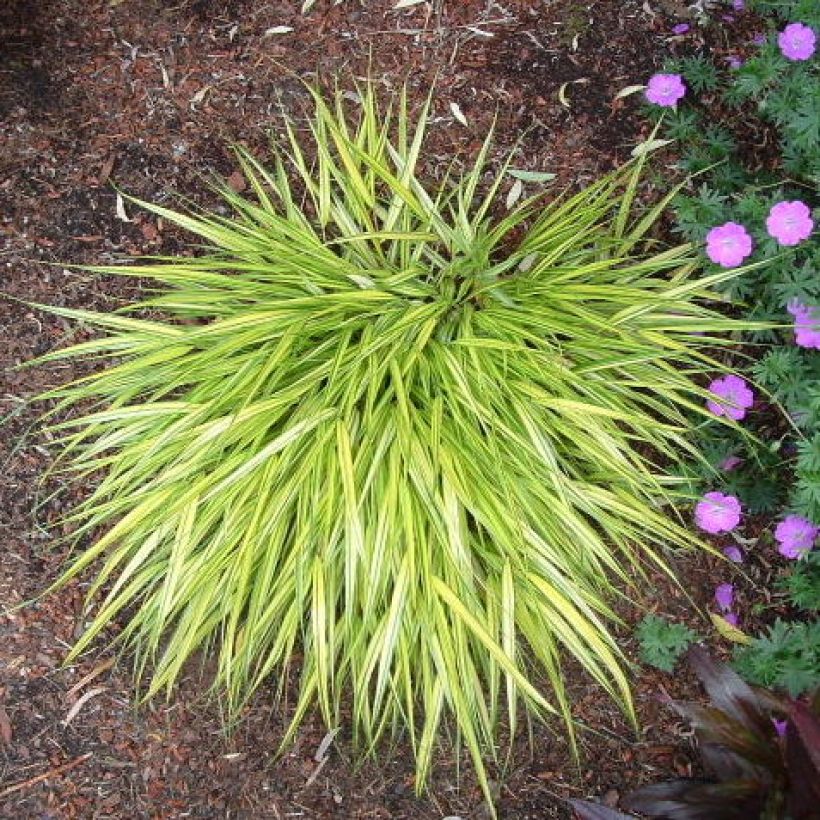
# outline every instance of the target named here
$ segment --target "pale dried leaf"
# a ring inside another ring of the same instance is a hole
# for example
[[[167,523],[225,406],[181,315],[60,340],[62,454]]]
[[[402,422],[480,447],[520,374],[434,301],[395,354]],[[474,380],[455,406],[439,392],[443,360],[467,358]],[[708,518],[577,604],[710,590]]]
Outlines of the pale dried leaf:
[[[645,85],[631,85],[623,88],[615,95],[614,99],[618,99],[626,97],[639,92],[643,91],[646,87]]]
[[[132,221],[128,216],[125,210],[124,202],[123,198],[119,192],[116,195],[116,202],[115,209],[117,218],[124,222],[130,222]]]
[[[10,745],[12,740],[13,734],[11,722],[7,713],[3,706],[0,706],[0,740],[6,745]]]
[[[570,83],[566,82],[560,86],[558,93],[558,97],[559,101],[564,107],[569,108],[571,107],[568,99],[566,93],[566,91]]]
[[[191,99],[190,102],[191,105],[196,105],[202,102],[205,98],[208,93],[212,90],[212,86],[208,85],[205,85],[194,94]]]
[[[455,119],[464,126],[467,127],[468,126],[468,122],[466,117],[461,110],[459,105],[455,102],[450,102],[450,109]]]
[[[715,628],[719,635],[730,642],[744,645],[751,643],[751,638],[741,630],[733,625],[723,617],[715,613],[710,613],[710,617]]]
[[[284,25],[279,25],[266,29],[264,33],[264,37],[286,34],[291,32],[295,29],[292,27]]]
[[[63,726],[68,726],[77,715],[85,704],[91,699],[102,692],[106,691],[107,687],[98,687],[89,690],[82,695],[72,706],[63,721]]]
[[[474,26],[467,25],[466,29],[475,34],[487,38],[492,38],[495,36],[494,33],[483,30]]]
[[[507,173],[514,178],[524,182],[543,183],[551,181],[555,179],[556,173],[535,171],[520,169],[508,169]]]
[[[520,179],[516,179],[511,188],[506,199],[506,206],[507,210],[511,210],[521,197],[523,192],[523,184]]]
[[[392,7],[395,9],[401,9],[411,7],[427,1],[425,0],[400,0]]]
[[[532,269],[533,266],[539,257],[539,253],[531,253],[522,259],[518,266],[518,268],[521,272],[525,273]]]
[[[327,752],[335,737],[340,730],[338,727],[330,731],[328,731],[320,743],[314,756],[314,760],[317,762],[321,762],[326,756]]]
[[[78,692],[92,680],[109,669],[114,665],[115,659],[110,658],[97,666],[78,681],[65,693],[65,698],[70,700]]]

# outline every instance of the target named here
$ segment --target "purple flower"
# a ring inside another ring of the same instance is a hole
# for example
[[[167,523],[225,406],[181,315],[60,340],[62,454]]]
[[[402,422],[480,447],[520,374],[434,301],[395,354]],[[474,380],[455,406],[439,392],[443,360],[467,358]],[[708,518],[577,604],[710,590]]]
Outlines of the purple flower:
[[[727,14],[723,14],[722,17],[723,21],[727,22],[728,23],[733,23],[735,19],[733,15]]]
[[[724,415],[729,418],[738,421],[742,420],[746,414],[746,410],[751,407],[754,401],[754,394],[743,378],[733,375],[728,375],[712,381],[709,386],[709,392],[723,400],[719,402],[708,400],[707,405],[708,410],[718,416]]]
[[[722,612],[729,612],[732,607],[734,599],[734,586],[730,583],[722,583],[716,587],[714,595],[715,600]]]
[[[778,36],[778,44],[783,55],[788,59],[794,61],[808,60],[814,54],[816,43],[816,36],[812,28],[801,23],[797,22],[787,25]]]
[[[795,317],[795,342],[798,346],[811,349],[820,349],[820,309],[814,306],[803,305],[795,300],[788,305],[787,310]]]
[[[682,35],[686,33],[690,30],[690,25],[686,23],[680,23],[675,25],[672,29],[673,34],[678,35]]]
[[[728,473],[744,463],[744,460],[736,455],[732,454],[723,459],[718,465],[718,468]]]
[[[766,44],[767,40],[767,36],[761,33],[754,36],[752,40],[753,44],[758,46],[762,46]]]
[[[731,531],[739,524],[741,513],[741,504],[736,497],[718,492],[711,492],[704,495],[703,499],[695,507],[695,520],[698,527],[708,533],[715,534]]]
[[[778,552],[785,557],[791,559],[797,559],[812,549],[813,544],[820,532],[820,528],[807,519],[796,515],[792,515],[787,517],[777,525],[774,535],[779,544]]]
[[[731,69],[739,69],[743,65],[743,61],[740,57],[736,56],[731,56],[726,59],[728,64]]]
[[[777,736],[783,739],[786,735],[788,724],[788,720],[779,720],[772,717],[772,722],[774,726]]]
[[[773,205],[766,220],[767,232],[783,246],[793,246],[798,244],[810,235],[814,226],[809,207],[800,200],[793,201],[783,201]]]
[[[706,239],[707,244],[706,251],[710,260],[726,268],[737,267],[752,251],[752,240],[744,226],[730,221],[719,226],[712,228],[708,233]]]
[[[740,12],[745,10],[745,0],[733,0],[733,10]]]
[[[742,552],[739,547],[735,546],[729,546],[725,548],[724,547],[723,552],[726,557],[733,562],[738,563],[743,563],[743,556]]]
[[[736,613],[728,611],[722,613],[723,619],[733,627],[738,627],[739,623],[739,619]]]
[[[661,74],[654,74],[649,80],[645,95],[650,102],[664,107],[673,107],[686,94],[686,87],[680,75],[676,74]]]

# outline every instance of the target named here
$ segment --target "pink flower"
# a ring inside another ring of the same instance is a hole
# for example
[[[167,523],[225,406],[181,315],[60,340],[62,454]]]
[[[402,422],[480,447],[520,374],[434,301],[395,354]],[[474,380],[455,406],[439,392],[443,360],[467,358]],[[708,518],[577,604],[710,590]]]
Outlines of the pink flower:
[[[711,492],[704,495],[703,499],[695,507],[695,520],[698,527],[708,533],[715,534],[731,531],[739,524],[741,515],[741,504],[736,497],[718,492]]]
[[[788,305],[787,309],[795,319],[795,342],[798,346],[810,349],[820,349],[820,309],[814,306],[802,305],[795,300]]]
[[[726,268],[737,267],[752,251],[752,241],[751,237],[743,226],[731,221],[713,228],[708,233],[706,239],[707,244],[706,251],[710,260]]]
[[[649,80],[645,95],[649,102],[665,107],[673,107],[686,94],[686,87],[680,75],[676,74],[655,74]]]
[[[722,612],[729,612],[732,607],[734,599],[734,586],[730,583],[722,583],[716,587],[714,595],[715,600]]]
[[[772,207],[766,220],[767,232],[783,246],[795,246],[808,237],[812,232],[814,225],[809,207],[800,200],[779,202]]]
[[[733,562],[738,563],[743,563],[743,556],[742,552],[739,547],[735,546],[729,546],[725,548],[724,547],[723,552],[726,557]]]
[[[779,544],[778,552],[785,557],[791,559],[798,559],[812,549],[815,540],[820,532],[820,528],[807,519],[796,515],[792,515],[787,517],[777,525],[774,535]]]
[[[729,455],[718,464],[718,468],[728,473],[744,463],[743,459],[735,455]]]
[[[787,25],[778,36],[778,44],[783,55],[788,59],[794,61],[801,61],[810,59],[814,53],[816,44],[816,36],[812,28],[801,23],[797,22]]]
[[[724,401],[718,402],[709,399],[706,404],[709,411],[718,416],[724,415],[729,418],[738,421],[742,420],[746,414],[746,410],[752,406],[754,401],[754,394],[743,378],[733,375],[729,375],[712,381],[709,386],[709,391]]]

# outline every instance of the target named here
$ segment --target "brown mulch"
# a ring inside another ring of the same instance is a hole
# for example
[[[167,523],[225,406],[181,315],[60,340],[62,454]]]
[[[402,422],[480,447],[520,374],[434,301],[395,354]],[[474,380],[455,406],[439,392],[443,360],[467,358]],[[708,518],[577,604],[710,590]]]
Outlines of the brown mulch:
[[[254,0],[7,0],[0,9],[0,292],[23,302],[0,297],[0,533],[0,607],[11,607],[38,594],[56,575],[64,557],[48,527],[75,500],[71,491],[52,497],[56,482],[41,480],[52,460],[35,428],[38,410],[26,400],[74,374],[69,364],[21,371],[15,366],[64,343],[73,330],[66,322],[38,311],[25,302],[107,309],[134,297],[134,285],[62,267],[179,250],[186,239],[128,204],[128,223],[117,216],[115,186],[156,202],[177,191],[203,204],[214,204],[205,179],[234,172],[229,146],[241,142],[263,155],[269,134],[281,130],[284,112],[299,116],[308,101],[300,79],[371,77],[393,89],[405,79],[417,101],[437,82],[428,166],[431,172],[475,151],[497,113],[497,157],[518,143],[515,165],[557,173],[556,185],[579,185],[625,159],[646,128],[630,100],[613,100],[620,87],[645,81],[669,48],[670,17],[639,0],[501,0],[432,0],[398,12],[393,1],[322,3],[304,18],[297,2]],[[412,764],[401,744],[357,767],[342,731],[321,768],[313,758],[326,732],[318,721],[308,722],[281,759],[274,756],[284,727],[263,691],[254,701],[235,735],[222,735],[219,708],[203,699],[195,670],[172,697],[135,711],[128,666],[111,666],[105,651],[66,669],[60,663],[81,625],[82,584],[77,583],[30,606],[0,615],[0,818],[419,818],[487,816],[479,791],[456,750],[443,748],[427,796],[414,797]],[[517,739],[514,763],[498,793],[503,818],[567,817],[564,798],[605,794],[610,803],[638,783],[692,770],[682,730],[657,703],[660,692],[691,696],[698,691],[689,678],[639,670],[635,685],[642,732],[636,736],[599,690],[570,668],[573,702],[583,724],[581,768],[572,763],[562,735],[535,726],[533,747]],[[705,629],[679,592],[657,578],[641,603]],[[715,585],[715,564],[680,562],[687,592],[705,606]],[[450,104],[457,103],[468,124],[455,121]],[[634,658],[631,631],[624,630],[624,643]]]

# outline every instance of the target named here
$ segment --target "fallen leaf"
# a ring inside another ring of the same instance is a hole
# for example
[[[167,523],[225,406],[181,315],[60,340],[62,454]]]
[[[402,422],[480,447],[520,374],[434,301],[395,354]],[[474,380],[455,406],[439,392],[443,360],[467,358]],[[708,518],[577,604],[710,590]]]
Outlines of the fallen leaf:
[[[111,658],[98,665],[92,670],[73,685],[65,694],[65,699],[70,699],[76,694],[93,679],[109,669],[114,665],[115,659]]]
[[[623,88],[615,95],[614,99],[618,99],[626,97],[644,90],[647,87],[644,85],[631,85]]]
[[[566,95],[566,90],[569,84],[570,83],[564,82],[560,87],[558,93],[558,97],[559,101],[564,107],[569,108],[571,107]]]
[[[77,715],[82,708],[90,699],[99,694],[106,691],[107,687],[96,687],[98,688],[93,688],[84,693],[73,705],[62,722],[64,726],[68,726]]]
[[[292,32],[294,29],[289,26],[281,25],[268,28],[264,33],[265,37],[284,34]]]
[[[7,713],[4,707],[0,706],[0,737],[5,745],[10,745],[12,740],[13,734],[11,723]]]
[[[523,184],[520,179],[516,179],[511,188],[506,199],[506,206],[507,210],[512,209],[515,204],[520,199],[523,192]]]
[[[427,1],[425,0],[400,0],[392,7],[395,9],[401,9],[411,7]]]
[[[116,193],[116,214],[117,218],[124,222],[129,222],[133,221],[127,216],[125,209],[124,202],[123,198],[120,193]]]
[[[460,123],[466,127],[468,127],[468,122],[466,117],[461,110],[459,105],[455,102],[450,102],[450,109],[455,119]]]
[[[212,88],[213,87],[209,85],[205,85],[195,93],[189,101],[191,106],[197,105],[203,101]]]
[[[551,181],[556,178],[556,173],[534,171],[519,169],[508,169],[507,173],[514,178],[526,182],[542,183]]]
[[[492,38],[495,36],[494,33],[483,30],[474,26],[467,25],[466,28],[469,31],[479,36],[487,38]]]
[[[163,63],[160,63],[160,68],[162,76],[163,82],[163,86],[167,89],[171,89],[171,81],[168,73],[166,68]]]
[[[745,644],[751,643],[751,639],[748,635],[738,628],[734,626],[721,616],[715,613],[710,613],[710,617],[717,632],[724,638],[732,643]]]
[[[320,743],[314,756],[314,760],[317,762],[321,762],[326,756],[329,748],[340,729],[336,727],[335,729],[328,731]]]

